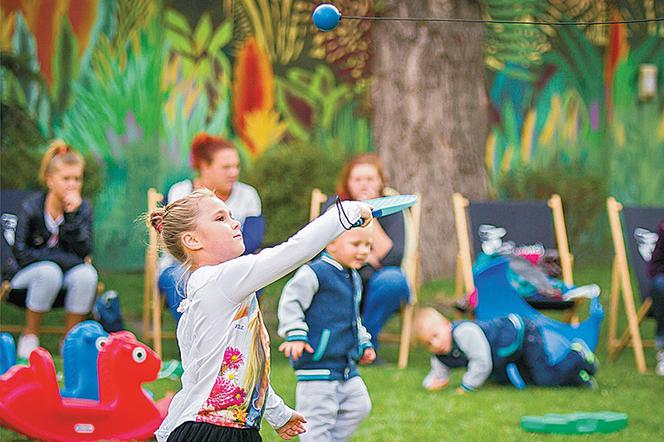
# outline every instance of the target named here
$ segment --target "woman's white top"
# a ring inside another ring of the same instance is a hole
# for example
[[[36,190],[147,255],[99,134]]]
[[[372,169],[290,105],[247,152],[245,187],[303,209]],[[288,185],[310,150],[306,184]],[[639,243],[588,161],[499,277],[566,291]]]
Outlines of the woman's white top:
[[[187,296],[179,306],[183,313],[178,325],[177,334],[184,371],[181,379],[182,388],[173,398],[166,418],[155,434],[159,442],[166,441],[170,433],[181,424],[188,421],[206,422],[227,427],[260,429],[262,413],[273,428],[280,428],[292,417],[292,411],[271,388],[269,383],[270,355],[269,337],[263,323],[255,292],[287,274],[311,259],[329,243],[344,231],[337,208],[332,206],[328,211],[305,227],[284,243],[254,255],[245,255],[217,265],[198,268],[190,275],[186,290]],[[360,206],[354,202],[344,202],[343,207],[349,222],[353,223],[360,219]],[[348,227],[346,217],[342,214],[344,225]]]

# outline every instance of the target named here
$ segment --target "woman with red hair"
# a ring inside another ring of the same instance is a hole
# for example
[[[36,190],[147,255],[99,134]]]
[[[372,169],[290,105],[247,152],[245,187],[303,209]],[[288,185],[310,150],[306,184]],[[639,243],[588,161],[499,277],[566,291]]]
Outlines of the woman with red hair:
[[[240,170],[240,158],[235,145],[227,139],[205,133],[198,133],[192,142],[191,151],[191,164],[197,176],[192,180],[188,179],[174,184],[168,191],[167,201],[172,202],[190,194],[196,189],[205,188],[213,191],[229,208],[234,219],[240,222],[245,246],[245,254],[254,253],[260,246],[264,237],[265,225],[262,214],[260,197],[252,186],[238,181]],[[182,268],[172,257],[165,255],[160,261],[159,290],[164,293],[174,317],[177,322],[181,315],[177,310],[184,291],[185,274]]]
[[[400,267],[404,256],[405,236],[405,224],[403,212],[399,212],[373,221],[375,225],[373,247],[367,262],[359,271],[363,281],[364,289],[362,303],[362,322],[371,335],[374,348],[378,350],[378,335],[393,313],[399,310],[401,305],[410,299],[410,290],[406,277]],[[344,166],[339,178],[336,191],[342,200],[354,200],[361,201],[381,197],[387,195],[386,178],[382,165],[376,154],[370,153],[355,157]],[[335,199],[331,199],[326,205],[331,205]],[[377,358],[376,363],[382,362],[382,358]]]

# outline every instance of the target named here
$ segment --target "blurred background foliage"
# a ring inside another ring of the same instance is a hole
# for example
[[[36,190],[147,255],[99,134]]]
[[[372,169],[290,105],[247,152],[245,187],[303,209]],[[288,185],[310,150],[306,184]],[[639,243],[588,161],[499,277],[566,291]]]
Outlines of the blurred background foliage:
[[[245,175],[246,182],[254,186],[261,196],[263,212],[267,223],[266,227],[265,244],[272,245],[282,241],[304,226],[309,220],[310,197],[312,188],[318,188],[328,195],[334,195],[335,179],[343,164],[345,157],[334,152],[318,148],[302,141],[295,141],[286,145],[270,149],[255,162],[252,171]]]
[[[145,230],[136,220],[145,209],[147,188],[155,186],[164,193],[172,183],[190,176],[189,146],[196,132],[206,131],[228,137],[239,147],[244,179],[256,185],[262,197],[268,224],[266,243],[280,242],[305,222],[309,190],[315,185],[330,191],[340,164],[351,155],[372,150],[370,91],[371,21],[344,23],[330,33],[315,32],[308,17],[319,2],[272,0],[106,0],[1,0],[0,5],[1,171],[3,188],[35,188],[35,167],[48,140],[59,136],[83,151],[88,159],[85,193],[95,199],[96,265],[111,270],[139,269],[143,265]],[[664,205],[664,47],[664,27],[654,24],[573,27],[486,25],[485,57],[491,121],[486,143],[486,164],[495,198],[546,198],[555,191],[563,197],[573,249],[578,257],[593,256],[607,244],[603,198],[609,194],[630,205]],[[664,16],[664,3],[645,0],[519,0],[482,0],[484,17],[513,20],[610,20]],[[646,103],[638,99],[639,68],[644,62],[658,67],[658,95]],[[369,0],[343,0],[335,3],[346,15],[378,15],[385,2]]]

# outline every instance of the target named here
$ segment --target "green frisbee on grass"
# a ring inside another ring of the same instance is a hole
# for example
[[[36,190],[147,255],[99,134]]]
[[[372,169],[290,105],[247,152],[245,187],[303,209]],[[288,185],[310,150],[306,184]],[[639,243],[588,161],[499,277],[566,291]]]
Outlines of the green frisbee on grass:
[[[543,416],[524,416],[521,420],[521,426],[523,430],[530,432],[544,433],[573,434],[609,433],[618,431],[626,427],[628,423],[628,418],[626,414],[606,411],[599,412],[579,412],[567,414],[547,414]]]

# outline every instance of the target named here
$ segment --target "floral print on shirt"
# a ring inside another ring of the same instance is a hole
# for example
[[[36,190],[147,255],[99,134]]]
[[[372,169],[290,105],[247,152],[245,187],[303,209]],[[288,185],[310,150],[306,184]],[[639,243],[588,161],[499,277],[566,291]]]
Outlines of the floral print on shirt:
[[[243,353],[241,346],[228,345],[224,350],[220,368],[209,396],[196,416],[196,422],[204,422],[227,427],[260,429],[260,421],[262,417],[269,383],[270,357],[269,336],[265,327],[258,303],[254,295],[251,300],[242,304],[232,320],[238,330],[245,330],[250,340],[249,348]]]
[[[245,426],[246,420],[246,411],[241,407],[245,400],[247,393],[239,384],[237,370],[244,364],[245,358],[239,349],[229,346],[225,350],[221,368],[211,392],[208,398],[199,412],[196,421],[201,422],[205,422],[221,426],[241,428]]]

